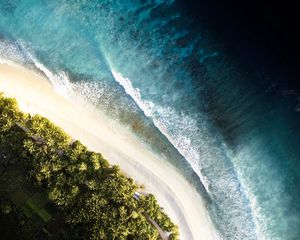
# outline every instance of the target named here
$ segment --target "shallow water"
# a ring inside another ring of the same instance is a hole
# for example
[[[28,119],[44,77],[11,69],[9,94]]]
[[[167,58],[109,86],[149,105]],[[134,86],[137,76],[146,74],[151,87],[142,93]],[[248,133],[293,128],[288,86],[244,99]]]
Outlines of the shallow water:
[[[177,1],[96,1],[45,1],[8,0],[0,2],[0,36],[2,36],[0,51],[1,58],[10,60],[33,66],[45,74],[60,93],[72,97],[80,97],[93,104],[134,132],[145,142],[179,168],[182,172],[210,201],[210,214],[225,239],[272,239],[284,240],[297,239],[300,235],[300,210],[298,204],[300,197],[300,169],[298,144],[300,136],[299,125],[298,93],[283,87],[284,78],[269,70],[265,72],[263,66],[248,67],[227,49],[221,39],[217,38],[207,22],[196,26],[193,21],[179,6]]]

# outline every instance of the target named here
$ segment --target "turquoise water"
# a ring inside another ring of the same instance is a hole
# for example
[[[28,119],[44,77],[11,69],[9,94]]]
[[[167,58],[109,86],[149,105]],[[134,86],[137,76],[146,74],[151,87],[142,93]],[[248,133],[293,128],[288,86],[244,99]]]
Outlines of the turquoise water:
[[[140,138],[178,167],[188,180],[192,181],[209,201],[210,214],[224,239],[235,240],[269,239],[282,240],[295,240],[300,238],[300,210],[299,206],[300,194],[300,155],[298,144],[300,139],[299,124],[298,94],[282,84],[284,77],[277,77],[276,73],[263,71],[263,67],[242,65],[237,56],[231,54],[221,39],[217,38],[207,22],[196,25],[193,21],[179,6],[178,1],[148,0],[80,1],[70,0],[52,1],[28,0],[0,0],[0,54],[1,58],[32,66],[47,75],[58,91],[72,97],[83,98],[137,133]]]

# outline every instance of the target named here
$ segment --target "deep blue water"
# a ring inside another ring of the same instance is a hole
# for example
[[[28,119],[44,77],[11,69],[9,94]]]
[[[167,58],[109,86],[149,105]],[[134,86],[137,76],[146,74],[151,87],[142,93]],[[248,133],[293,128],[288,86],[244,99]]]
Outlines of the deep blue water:
[[[299,119],[300,109],[299,94],[291,88],[284,85],[284,75],[277,74],[277,69],[264,66],[264,61],[258,55],[252,54],[250,59],[256,64],[244,64],[248,57],[232,54],[226,43],[213,32],[208,21],[195,23],[182,9],[177,1],[149,0],[80,1],[76,0],[47,1],[33,0],[0,0],[0,58],[33,66],[46,74],[59,91],[72,97],[84,98],[138,134],[140,138],[179,167],[182,172],[210,201],[210,213],[224,239],[233,240],[267,239],[282,240],[295,240],[300,238],[300,151],[298,146],[300,142]]]

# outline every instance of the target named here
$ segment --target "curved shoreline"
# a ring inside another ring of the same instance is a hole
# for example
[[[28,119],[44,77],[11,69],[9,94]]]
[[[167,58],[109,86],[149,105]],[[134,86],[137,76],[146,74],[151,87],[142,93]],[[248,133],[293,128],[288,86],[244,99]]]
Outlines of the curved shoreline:
[[[37,113],[47,118],[60,127],[72,137],[79,140],[91,150],[101,153],[110,163],[120,165],[122,170],[140,184],[145,184],[147,192],[153,193],[156,197],[159,203],[165,210],[172,220],[179,225],[180,238],[184,240],[200,239],[210,240],[219,238],[217,233],[204,206],[204,202],[196,191],[171,164],[163,160],[154,154],[131,133],[127,130],[98,112],[83,107],[79,104],[74,103],[57,94],[49,83],[46,78],[39,75],[34,72],[16,64],[10,65],[0,63],[0,91],[4,92],[6,96],[16,98],[22,111],[28,112],[33,114]]]

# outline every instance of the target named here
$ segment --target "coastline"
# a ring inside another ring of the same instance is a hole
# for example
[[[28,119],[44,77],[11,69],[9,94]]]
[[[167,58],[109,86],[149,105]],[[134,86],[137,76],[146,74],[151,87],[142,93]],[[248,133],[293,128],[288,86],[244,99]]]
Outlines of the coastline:
[[[96,152],[100,152],[111,164],[118,164],[123,171],[137,182],[145,185],[147,192],[153,193],[156,197],[159,203],[174,222],[179,225],[180,238],[188,240],[197,239],[218,239],[218,235],[212,223],[204,206],[204,202],[196,191],[182,176],[175,167],[159,158],[137,139],[134,135],[101,114],[90,109],[74,103],[55,92],[47,79],[30,70],[15,64],[9,65],[4,63],[0,63],[0,91],[4,92],[5,96],[17,99],[21,110],[33,114],[37,113],[47,118],[60,127],[68,134],[75,139],[79,140],[91,150]]]

